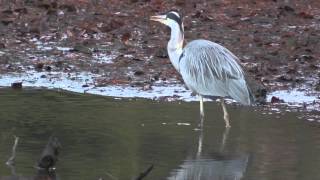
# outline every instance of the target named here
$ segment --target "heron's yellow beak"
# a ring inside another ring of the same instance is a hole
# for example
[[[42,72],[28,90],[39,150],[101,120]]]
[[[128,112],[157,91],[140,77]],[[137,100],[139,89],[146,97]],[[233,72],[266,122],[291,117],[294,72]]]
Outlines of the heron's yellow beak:
[[[151,16],[150,19],[151,21],[155,21],[165,24],[166,20],[166,15],[159,15],[155,16]]]

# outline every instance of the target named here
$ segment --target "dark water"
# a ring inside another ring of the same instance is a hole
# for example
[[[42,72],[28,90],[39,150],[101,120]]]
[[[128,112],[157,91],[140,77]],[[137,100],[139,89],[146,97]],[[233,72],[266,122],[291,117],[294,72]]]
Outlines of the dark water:
[[[73,94],[69,93],[38,90],[31,90],[17,91],[0,89],[0,176],[10,176],[12,171],[4,164],[10,155],[13,142],[13,135],[20,136],[20,141],[17,149],[16,166],[17,175],[26,176],[32,176],[36,171],[34,167],[50,135],[54,134],[60,139],[62,146],[60,158],[57,164],[57,176],[64,180],[90,180],[102,178],[107,179],[130,179],[136,176],[153,163],[155,167],[145,179],[159,180],[166,179],[190,179],[213,180],[217,179],[276,180],[288,179],[293,180],[311,180],[320,179],[320,126],[316,123],[307,122],[297,118],[298,113],[290,113],[265,115],[258,109],[228,106],[231,118],[232,129],[225,131],[221,108],[215,103],[205,103],[206,114],[205,127],[203,133],[193,130],[198,122],[198,103],[170,102],[160,102],[144,100],[119,100],[98,96]],[[190,123],[190,125],[180,125],[176,123]]]

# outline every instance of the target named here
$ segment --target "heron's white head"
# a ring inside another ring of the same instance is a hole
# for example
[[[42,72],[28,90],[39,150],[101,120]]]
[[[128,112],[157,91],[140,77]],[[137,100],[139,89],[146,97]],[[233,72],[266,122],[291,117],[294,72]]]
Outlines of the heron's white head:
[[[182,18],[177,11],[170,11],[162,15],[152,16],[151,16],[150,20],[159,22],[166,25],[166,26],[170,27],[171,31],[171,34],[170,39],[167,46],[168,54],[172,63],[176,69],[177,70],[179,71],[179,59],[181,56],[183,50],[184,32]]]
[[[177,11],[172,10],[162,15],[152,16],[151,15],[150,20],[159,22],[166,25],[172,29],[170,30],[180,30],[182,34],[183,32],[183,25],[182,18]]]

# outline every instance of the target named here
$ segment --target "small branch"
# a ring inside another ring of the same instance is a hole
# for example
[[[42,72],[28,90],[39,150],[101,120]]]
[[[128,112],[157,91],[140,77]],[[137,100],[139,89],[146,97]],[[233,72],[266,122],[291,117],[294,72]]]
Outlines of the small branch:
[[[11,166],[15,164],[16,150],[18,144],[19,138],[20,137],[14,136],[15,139],[14,144],[12,150],[12,154],[11,156],[6,163],[6,165]]]
[[[106,171],[106,175],[110,178],[114,180],[118,180],[119,179],[115,177],[111,174],[107,172]]]
[[[133,179],[136,180],[141,180],[149,174],[152,170],[154,166],[153,163],[152,165],[148,167],[145,171],[141,172],[139,176]]]

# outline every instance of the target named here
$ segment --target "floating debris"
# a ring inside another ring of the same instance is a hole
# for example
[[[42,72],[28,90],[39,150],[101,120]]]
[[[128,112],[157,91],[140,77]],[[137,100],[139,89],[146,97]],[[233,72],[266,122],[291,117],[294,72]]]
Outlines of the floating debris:
[[[192,124],[188,123],[177,123],[178,126],[190,126]]]

